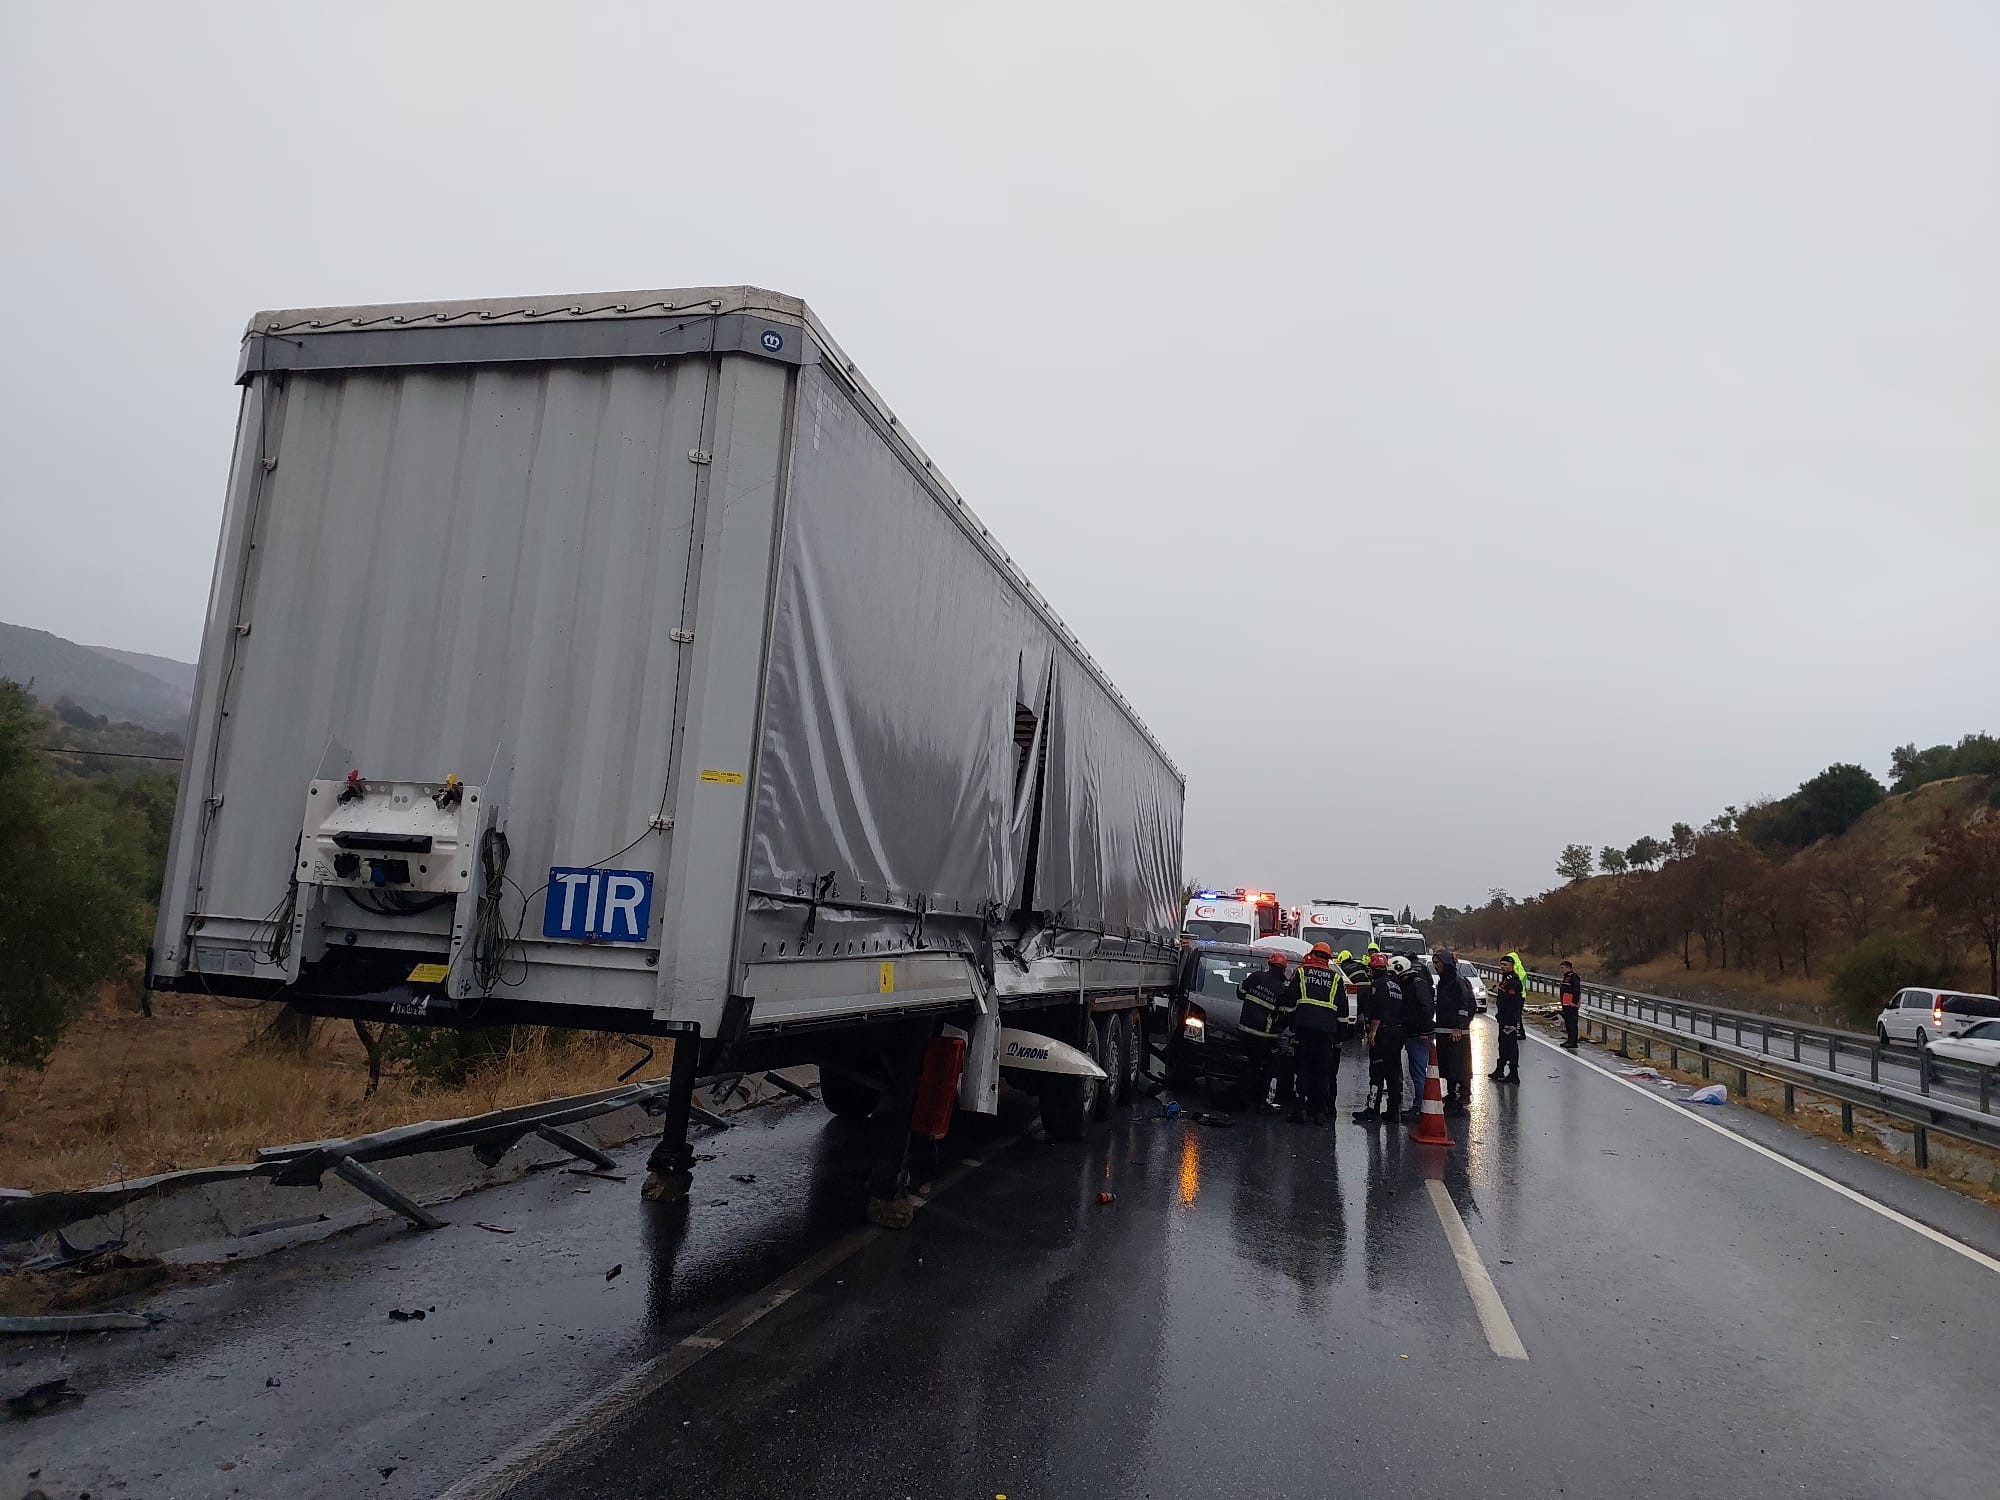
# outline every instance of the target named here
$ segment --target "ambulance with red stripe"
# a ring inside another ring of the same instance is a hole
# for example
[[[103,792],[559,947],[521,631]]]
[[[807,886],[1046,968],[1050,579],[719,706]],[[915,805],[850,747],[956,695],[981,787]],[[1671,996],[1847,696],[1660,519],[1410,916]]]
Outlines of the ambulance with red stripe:
[[[1247,888],[1239,888],[1232,892],[1197,890],[1185,908],[1182,932],[1184,937],[1195,942],[1223,942],[1247,945],[1260,939],[1280,935],[1282,931],[1282,912],[1275,893]]]

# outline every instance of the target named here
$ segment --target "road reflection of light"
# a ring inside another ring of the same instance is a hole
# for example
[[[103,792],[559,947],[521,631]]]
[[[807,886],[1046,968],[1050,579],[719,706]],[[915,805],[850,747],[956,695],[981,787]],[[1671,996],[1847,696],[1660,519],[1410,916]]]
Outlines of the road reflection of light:
[[[1200,1184],[1200,1149],[1198,1131],[1190,1129],[1182,1133],[1179,1169],[1180,1200],[1183,1206],[1191,1206],[1197,1197]]]
[[[1497,1086],[1484,1076],[1492,1071],[1497,1059],[1497,1037],[1494,1027],[1476,1025],[1472,1028],[1475,1082],[1470,1101],[1466,1142],[1466,1165],[1475,1185],[1490,1186],[1494,1180],[1495,1144],[1499,1123],[1495,1107]]]

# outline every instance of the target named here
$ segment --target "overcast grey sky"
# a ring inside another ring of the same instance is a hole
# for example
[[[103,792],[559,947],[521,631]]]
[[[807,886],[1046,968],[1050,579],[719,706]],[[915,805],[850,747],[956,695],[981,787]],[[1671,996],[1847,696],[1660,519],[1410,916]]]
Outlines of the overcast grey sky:
[[[750,282],[804,295],[1140,709],[1188,774],[1187,868],[1205,880],[1418,905],[1544,887],[1563,841],[1626,842],[1793,785],[1836,758],[1884,767],[1890,746],[2000,728],[2000,6],[1806,3],[1157,5],[96,5],[16,2],[0,8],[1,266],[9,302],[0,384],[0,618],[101,644],[193,657],[206,598],[237,396],[231,384],[241,324],[261,307]]]

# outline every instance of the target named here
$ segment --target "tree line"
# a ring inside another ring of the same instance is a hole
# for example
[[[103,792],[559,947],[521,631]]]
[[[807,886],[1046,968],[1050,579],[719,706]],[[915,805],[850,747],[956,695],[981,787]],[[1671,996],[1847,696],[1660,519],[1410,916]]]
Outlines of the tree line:
[[[2000,989],[2000,740],[1972,734],[1953,746],[1894,751],[1890,788],[1859,765],[1833,764],[1787,797],[1726,809],[1699,828],[1676,822],[1665,838],[1643,836],[1624,848],[1566,844],[1554,864],[1563,884],[1523,901],[1494,889],[1485,904],[1461,910],[1440,905],[1431,916],[1432,934],[1459,945],[1594,954],[1609,972],[1670,956],[1688,971],[1697,967],[1827,980],[1836,1000],[1858,1020],[1872,1016],[1883,995],[1904,984],[1946,982],[1974,959],[1990,990]],[[1887,797],[1960,774],[1995,778],[1984,805],[1939,817],[1924,828],[1921,854],[1900,860],[1839,837]]]

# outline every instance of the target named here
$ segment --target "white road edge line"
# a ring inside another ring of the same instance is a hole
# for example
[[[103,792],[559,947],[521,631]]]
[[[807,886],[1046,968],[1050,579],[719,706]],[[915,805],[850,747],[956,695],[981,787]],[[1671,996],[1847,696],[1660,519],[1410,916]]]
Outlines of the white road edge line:
[[[1460,1215],[1443,1182],[1428,1178],[1424,1184],[1451,1248],[1487,1340],[1494,1354],[1501,1358],[1524,1361],[1530,1358]]]
[[[563,1417],[440,1492],[436,1500],[501,1500],[509,1491],[651,1397],[709,1353],[721,1347],[886,1233],[879,1227],[854,1230],[742,1299],[664,1352],[640,1364]],[[998,1141],[983,1158],[966,1158],[928,1185],[928,1195],[912,1195],[920,1204],[926,1204],[1017,1143],[1018,1133]]]
[[[2000,1261],[1952,1236],[1912,1218],[1739,1133],[1694,1113],[1675,1101],[1572,1053],[1570,1060],[1652,1101],[1669,1108],[1679,1117],[1714,1132],[1827,1189],[1966,1258],[1991,1271],[2000,1273]],[[1560,1052],[1568,1050],[1527,1030],[1526,1035],[1543,1046]]]

